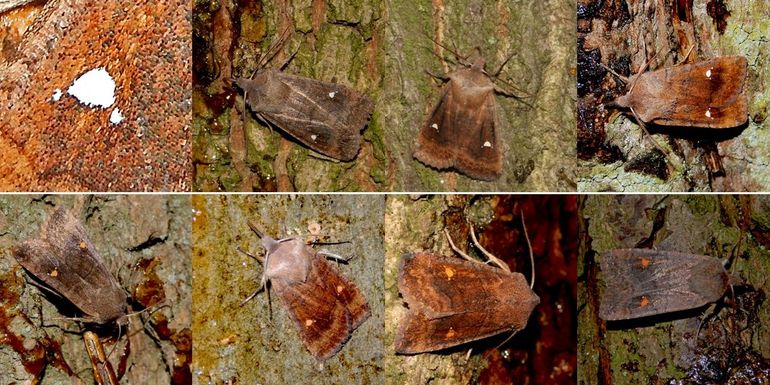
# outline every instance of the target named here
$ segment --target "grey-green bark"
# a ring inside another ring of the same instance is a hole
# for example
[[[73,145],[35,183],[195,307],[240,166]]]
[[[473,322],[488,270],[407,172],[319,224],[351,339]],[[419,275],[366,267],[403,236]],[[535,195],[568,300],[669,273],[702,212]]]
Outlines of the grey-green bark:
[[[374,113],[366,130],[361,151],[354,162],[340,163],[320,159],[300,144],[286,142],[287,134],[274,132],[246,116],[245,133],[248,143],[240,170],[236,166],[239,148],[233,152],[231,138],[234,120],[243,118],[227,109],[217,113],[203,103],[195,103],[195,158],[198,163],[195,189],[256,190],[289,188],[299,191],[562,191],[575,189],[575,78],[570,74],[574,64],[575,3],[558,1],[532,2],[515,1],[461,0],[444,2],[418,1],[264,1],[264,14],[258,13],[251,29],[261,44],[239,41],[232,53],[233,76],[248,76],[255,68],[256,58],[286,25],[294,33],[279,57],[285,58],[296,52],[286,72],[326,81],[335,80],[367,94],[375,101]],[[422,165],[412,157],[416,136],[439,97],[442,85],[424,71],[440,74],[456,69],[453,55],[437,45],[435,41],[466,56],[478,46],[486,59],[488,72],[494,72],[509,55],[514,55],[499,77],[499,85],[524,96],[524,102],[496,95],[500,120],[504,160],[502,177],[494,183],[475,181],[454,172],[440,172]],[[197,88],[195,96],[198,101],[222,91],[219,84],[215,87]],[[276,60],[268,66],[279,67],[283,61]]]
[[[766,295],[770,289],[770,261],[768,257],[766,233],[769,225],[770,201],[764,197],[700,196],[633,196],[590,196],[584,200],[583,215],[588,226],[582,239],[589,240],[578,265],[578,275],[591,277],[585,273],[590,267],[584,263],[591,252],[601,268],[601,252],[615,248],[629,248],[653,235],[653,247],[659,249],[728,258],[735,252],[741,232],[742,214],[750,210],[750,219],[744,224],[747,230],[730,273],[740,278],[754,290]],[[737,372],[739,363],[746,352],[755,352],[765,357],[770,356],[770,342],[767,328],[770,312],[764,304],[755,309],[733,309],[729,306],[718,307],[717,317],[713,317],[698,330],[703,314],[709,314],[713,309],[694,310],[690,317],[669,319],[655,323],[642,321],[631,327],[619,327],[616,322],[603,331],[598,323],[598,311],[593,304],[597,303],[582,280],[578,288],[579,330],[578,338],[579,362],[579,382],[587,384],[609,383],[618,384],[634,384],[639,383],[664,384],[670,379],[685,377],[688,371],[698,372],[695,368],[698,363],[713,360],[732,369],[731,376]],[[734,349],[734,356],[724,363],[711,348]],[[744,326],[742,322],[749,313],[758,318]],[[657,218],[661,227],[653,232],[653,223]],[[602,291],[601,276],[609,272],[601,271],[598,287]],[[611,376],[600,383],[599,378],[606,374]],[[729,290],[725,302],[733,296]],[[713,329],[724,334],[714,336]],[[736,286],[735,292],[740,294],[742,289]],[[697,383],[690,378],[686,383]]]
[[[384,197],[362,196],[257,196],[200,196],[195,198],[196,217],[193,230],[195,242],[193,261],[196,274],[194,286],[196,301],[193,330],[196,339],[193,369],[195,383],[299,383],[337,384],[348,383],[383,383],[383,335],[383,219]],[[263,292],[243,305],[238,305],[257,289],[263,269],[259,263],[236,250],[237,246],[257,255],[265,255],[260,241],[247,225],[252,221],[267,234],[276,238],[308,235],[313,228],[333,241],[350,241],[339,245],[314,246],[344,257],[354,257],[345,264],[335,264],[335,268],[359,287],[368,301],[372,316],[360,326],[337,354],[320,365],[304,346],[297,329],[280,300],[272,294],[272,320],[269,312],[267,295]]]
[[[38,381],[42,384],[93,383],[91,364],[85,351],[81,331],[76,322],[60,318],[77,314],[62,315],[51,301],[56,301],[31,284],[25,272],[12,256],[12,247],[29,238],[39,236],[39,230],[52,210],[51,205],[67,207],[80,220],[107,266],[116,276],[122,287],[136,299],[157,289],[160,293],[157,298],[165,298],[164,306],[155,310],[146,327],[150,332],[143,330],[142,319],[149,319],[147,315],[130,317],[128,332],[124,327],[115,351],[112,343],[104,344],[116,371],[127,341],[130,340],[130,354],[127,359],[128,371],[121,380],[121,384],[169,384],[174,370],[184,370],[189,374],[189,367],[185,360],[190,358],[191,351],[184,351],[188,347],[191,318],[191,272],[190,268],[191,236],[189,228],[191,207],[189,197],[133,196],[44,196],[18,195],[0,198],[0,247],[3,251],[0,257],[0,275],[2,279],[2,296],[0,306],[0,327],[5,335],[0,346],[0,383],[21,383]],[[171,335],[158,335],[164,329],[155,326],[167,320]],[[154,241],[131,251],[149,240]]]

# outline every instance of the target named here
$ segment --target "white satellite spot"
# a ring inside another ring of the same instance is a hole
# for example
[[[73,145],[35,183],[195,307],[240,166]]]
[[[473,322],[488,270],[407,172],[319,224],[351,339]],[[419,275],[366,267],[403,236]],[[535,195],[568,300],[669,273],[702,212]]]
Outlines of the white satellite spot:
[[[311,134],[311,139],[314,141],[316,141],[317,137],[317,135],[313,134],[312,136]]]
[[[706,77],[709,78],[711,78],[712,73],[711,69],[708,69],[706,73]]]
[[[713,117],[711,115],[710,109],[707,109],[706,113],[705,111],[705,116],[709,118]]]
[[[437,131],[439,131],[439,128],[437,124],[435,123],[434,123],[430,126],[433,128]]]
[[[482,147],[489,147],[491,148],[492,146],[490,142],[489,141],[485,141]]]
[[[67,91],[71,95],[75,97],[82,103],[90,107],[96,107],[109,108],[115,101],[115,90],[116,86],[114,81],[105,68],[100,67],[87,72],[74,81]]]
[[[119,109],[120,108],[116,108],[111,112],[110,117],[110,119],[109,119],[111,123],[116,125],[123,121],[124,117]]]
[[[57,89],[59,88],[55,89],[53,94],[52,96],[52,100],[58,102],[60,99],[62,95],[62,93],[61,89]]]
[[[330,98],[334,98],[336,95],[337,91],[332,91],[334,92],[329,92],[328,95]]]

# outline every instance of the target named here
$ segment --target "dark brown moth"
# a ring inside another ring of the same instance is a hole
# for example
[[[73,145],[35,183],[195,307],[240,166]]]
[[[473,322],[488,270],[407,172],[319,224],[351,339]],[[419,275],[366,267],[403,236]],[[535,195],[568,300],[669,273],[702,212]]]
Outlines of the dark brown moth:
[[[748,121],[748,101],[745,91],[747,72],[747,59],[742,56],[724,56],[692,64],[680,65],[639,74],[631,80],[629,92],[607,105],[630,109],[642,122],[665,126],[679,126],[712,128],[717,129],[739,127]]]
[[[495,96],[495,87],[491,79],[484,71],[484,60],[479,56],[471,67],[458,70],[448,75],[449,81],[444,87],[440,100],[419,132],[414,157],[421,162],[429,166],[440,170],[452,168],[472,178],[485,181],[493,181],[500,177],[502,168],[501,144],[498,140],[500,127]]]
[[[254,226],[250,224],[255,232],[260,236],[263,245],[267,251],[263,262],[264,270],[259,289],[247,299],[244,303],[269,284],[286,307],[290,317],[296,325],[305,346],[318,361],[324,361],[337,353],[351,336],[354,330],[370,317],[370,310],[367,302],[358,287],[327,263],[325,256],[318,253],[301,239],[291,238],[276,240],[266,235],[262,235]]]
[[[701,255],[646,249],[617,249],[602,253],[600,262],[606,288],[601,299],[599,315],[602,319],[610,321],[631,319],[697,308],[717,301],[725,294],[731,283],[731,278],[720,261],[716,258]]]
[[[245,78],[236,79],[235,83],[245,92],[246,102],[251,110],[263,121],[282,130],[314,151],[341,161],[349,161],[355,158],[360,149],[362,137],[361,133],[368,121],[372,112],[373,104],[369,97],[342,85],[286,74],[276,70],[270,69],[257,73],[253,79]]]
[[[396,352],[402,354],[416,354],[444,349],[507,332],[515,332],[525,327],[531,313],[540,300],[521,273],[509,272],[482,263],[425,253],[405,254],[401,259],[398,287],[409,309],[400,322],[396,336]]]
[[[95,381],[98,385],[120,385],[113,368],[106,355],[100,339],[96,333],[90,331],[86,331],[83,336],[86,351],[91,362]]]
[[[79,221],[63,208],[58,208],[50,216],[42,228],[38,238],[28,240],[14,248],[13,253],[16,260],[33,276],[47,287],[76,306],[83,314],[82,320],[88,323],[105,324],[116,322],[121,325],[127,323],[127,295],[107,268]]]

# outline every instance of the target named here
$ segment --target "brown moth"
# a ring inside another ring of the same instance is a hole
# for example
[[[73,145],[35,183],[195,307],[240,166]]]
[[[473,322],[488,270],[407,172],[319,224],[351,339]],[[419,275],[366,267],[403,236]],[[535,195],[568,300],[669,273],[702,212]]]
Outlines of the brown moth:
[[[398,287],[409,309],[400,322],[396,336],[396,352],[400,354],[415,354],[440,350],[503,333],[522,330],[526,325],[531,313],[540,301],[522,274],[476,262],[426,253],[407,254],[402,257],[399,274]]]
[[[296,325],[305,346],[318,361],[324,361],[337,353],[354,332],[370,315],[369,305],[358,287],[336,270],[325,260],[325,256],[318,253],[301,239],[291,238],[277,240],[262,234],[251,224],[252,229],[261,237],[262,244],[267,251],[263,261],[264,269],[259,289],[247,299],[244,303],[269,284],[286,307],[290,317]]]
[[[495,87],[491,79],[484,71],[484,60],[479,55],[473,65],[448,74],[449,81],[444,87],[440,100],[419,132],[414,157],[421,162],[429,166],[440,170],[453,168],[471,178],[486,181],[493,181],[500,177],[502,169],[501,143],[498,142],[500,125],[495,97]]]
[[[367,96],[342,85],[286,74],[276,70],[270,69],[257,73],[253,79],[245,78],[236,79],[235,83],[245,92],[246,102],[251,110],[263,121],[282,130],[314,151],[341,161],[349,161],[355,158],[360,149],[362,137],[361,133],[368,121],[373,109],[373,103]]]
[[[731,278],[719,259],[707,256],[649,249],[617,249],[602,253],[600,262],[606,288],[601,299],[599,315],[602,319],[609,321],[631,319],[697,308],[717,301],[725,294],[731,283]]]
[[[82,321],[90,323],[105,324],[116,322],[120,325],[126,324],[128,318],[127,295],[107,268],[88,237],[82,225],[66,209],[58,208],[50,216],[42,228],[38,238],[28,240],[14,248],[13,253],[16,260],[35,278],[43,283],[57,294],[69,301],[83,313]]]
[[[745,91],[747,72],[747,59],[742,56],[724,56],[692,64],[679,65],[636,75],[630,83],[629,91],[607,105],[630,109],[642,122],[665,126],[681,126],[711,128],[717,129],[739,127],[748,121],[748,101]]]

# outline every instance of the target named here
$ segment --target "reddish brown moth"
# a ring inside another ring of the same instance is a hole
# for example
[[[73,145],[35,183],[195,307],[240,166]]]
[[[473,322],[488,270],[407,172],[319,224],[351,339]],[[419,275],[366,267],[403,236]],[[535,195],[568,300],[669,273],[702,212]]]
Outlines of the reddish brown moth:
[[[713,128],[731,128],[743,125],[748,119],[748,101],[745,91],[747,72],[747,59],[742,56],[724,56],[692,64],[674,66],[655,71],[638,74],[631,81],[629,91],[607,105],[631,109],[632,113],[643,122],[666,126],[679,126]]]
[[[716,258],[701,255],[646,249],[617,249],[602,253],[600,263],[606,287],[600,303],[599,316],[607,321],[632,319],[697,308],[719,300],[730,286],[731,278],[720,261]]]
[[[507,271],[478,262],[424,253],[405,254],[401,260],[398,283],[399,290],[409,309],[400,321],[395,340],[396,352],[400,354],[415,354],[445,349],[503,333],[521,331],[526,325],[531,313],[540,300],[521,273]]]
[[[486,181],[493,181],[500,177],[502,169],[502,158],[499,139],[499,118],[496,110],[495,87],[491,79],[484,71],[484,60],[479,56],[472,66],[448,74],[449,81],[444,87],[440,100],[419,132],[414,157],[421,162],[429,166],[440,170],[453,168],[471,178]]]
[[[96,251],[81,224],[69,212],[62,208],[58,208],[50,216],[42,228],[38,238],[28,240],[14,248],[13,253],[16,260],[36,279],[70,302],[84,314],[81,320],[88,323],[105,324],[116,322],[120,325],[127,323],[127,295],[104,264],[102,258]]]
[[[274,290],[288,311],[290,317],[296,325],[305,346],[318,361],[324,361],[337,353],[354,332],[370,315],[368,303],[356,286],[326,262],[325,256],[317,252],[302,240],[297,238],[289,238],[277,240],[262,234],[250,222],[250,227],[259,235],[266,252],[263,263],[264,269],[260,286],[257,291],[244,301],[246,302],[269,284]]]
[[[245,93],[246,102],[254,113],[265,123],[279,128],[314,151],[341,161],[349,161],[355,158],[360,148],[362,137],[361,132],[369,120],[374,105],[368,97],[342,85],[296,76],[288,75],[276,70],[269,69],[257,73],[253,79],[245,78],[236,79],[235,82]]]

